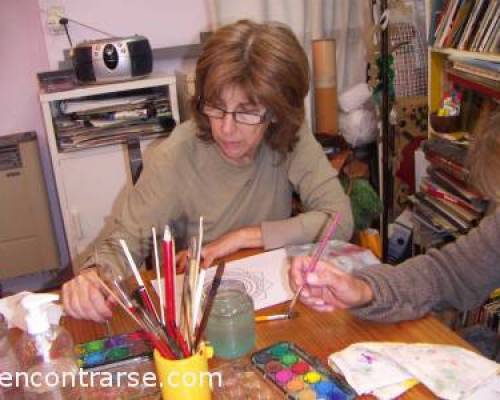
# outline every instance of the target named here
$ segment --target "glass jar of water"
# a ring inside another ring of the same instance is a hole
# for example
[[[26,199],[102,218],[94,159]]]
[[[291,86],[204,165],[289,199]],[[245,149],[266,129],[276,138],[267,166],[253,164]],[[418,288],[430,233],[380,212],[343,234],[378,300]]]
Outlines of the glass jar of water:
[[[206,335],[207,339],[213,347],[216,356],[221,358],[230,359],[239,357],[248,353],[255,347],[255,321],[253,301],[246,291],[243,283],[235,280],[226,280],[222,281],[213,302],[206,329]]]

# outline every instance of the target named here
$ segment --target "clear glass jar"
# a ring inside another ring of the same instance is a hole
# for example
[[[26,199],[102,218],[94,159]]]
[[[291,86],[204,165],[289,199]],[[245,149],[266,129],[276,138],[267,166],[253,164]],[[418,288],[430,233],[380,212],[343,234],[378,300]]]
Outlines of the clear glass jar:
[[[206,337],[212,346],[217,357],[228,359],[236,358],[244,355],[250,352],[255,346],[256,337],[255,334],[255,323],[254,308],[252,298],[248,295],[242,282],[234,280],[222,281],[215,297],[209,317],[206,329]]]

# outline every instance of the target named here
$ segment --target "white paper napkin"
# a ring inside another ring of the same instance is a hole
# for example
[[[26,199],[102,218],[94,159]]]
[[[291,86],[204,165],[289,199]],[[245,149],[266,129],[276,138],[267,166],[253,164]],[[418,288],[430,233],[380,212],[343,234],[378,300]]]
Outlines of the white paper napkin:
[[[456,346],[428,344],[419,344],[366,342],[354,344],[339,352],[331,354],[328,360],[329,364],[343,373],[349,383],[358,394],[372,394],[382,399],[394,398],[415,384],[415,380],[424,384],[436,395],[440,398],[452,400],[467,399],[487,383],[500,374],[500,365],[476,353]]]

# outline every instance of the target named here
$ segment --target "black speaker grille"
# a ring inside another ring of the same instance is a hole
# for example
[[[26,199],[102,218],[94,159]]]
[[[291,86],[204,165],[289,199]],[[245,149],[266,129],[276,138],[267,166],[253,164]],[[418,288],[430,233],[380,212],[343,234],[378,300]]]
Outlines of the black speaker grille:
[[[95,82],[95,76],[92,63],[92,51],[91,47],[78,47],[74,49],[73,60],[73,64],[76,76],[79,81],[86,82]]]
[[[139,40],[128,43],[128,48],[129,54],[131,58],[131,72],[132,76],[144,75],[152,72],[152,63],[153,65],[152,51],[148,40],[144,39],[145,40]]]

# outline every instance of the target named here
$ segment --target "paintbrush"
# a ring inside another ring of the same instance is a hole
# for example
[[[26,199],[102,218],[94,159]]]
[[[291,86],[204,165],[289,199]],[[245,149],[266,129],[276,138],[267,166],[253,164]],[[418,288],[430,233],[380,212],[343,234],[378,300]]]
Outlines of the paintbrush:
[[[108,295],[114,299],[119,306],[121,306],[124,311],[143,329],[145,328],[144,324],[140,321],[139,320],[133,312],[131,308],[132,308],[132,304],[126,304],[128,300],[121,292],[121,290],[119,291],[121,299],[105,284],[101,278],[97,277],[98,281],[108,294]]]
[[[156,310],[149,294],[147,291],[141,276],[126,243],[123,239],[119,240],[121,246],[128,261],[130,267],[138,284],[138,288],[134,292],[143,304],[147,311],[151,313],[156,317],[157,321],[160,321],[160,318]]]
[[[152,227],[152,233],[154,252],[154,257],[156,276],[158,284],[159,297],[160,305],[160,315],[162,324],[165,326],[165,294],[163,290],[163,285],[161,285],[161,278],[159,258],[157,242],[156,231],[155,227]]]
[[[187,264],[184,270],[183,285],[182,289],[181,302],[181,317],[180,332],[184,333],[187,344],[190,350],[192,351],[191,328],[191,323],[190,312],[191,308],[190,303],[190,295],[191,297],[190,286],[191,258],[188,258]],[[191,257],[190,253],[187,257]]]
[[[223,261],[218,264],[215,275],[213,280],[209,291],[207,297],[203,310],[200,324],[196,333],[194,345],[194,351],[196,351],[207,324],[209,315],[213,304],[214,299],[216,295],[221,282],[225,267],[225,262]]]
[[[173,356],[169,358],[182,358],[181,350],[176,342],[169,336],[163,332],[163,328],[157,320],[148,313],[146,309],[142,307],[136,299],[129,296],[126,290],[123,286],[123,281],[114,280],[113,283],[122,300],[123,305],[128,313],[140,321],[140,325],[144,331],[148,334],[150,339],[155,346],[160,348],[163,353],[168,353]]]
[[[340,219],[340,214],[336,213],[332,218],[320,241],[319,245],[314,253],[312,258],[305,272],[308,273],[314,271],[315,267],[326,247],[329,239],[334,235]],[[289,305],[288,312],[289,318],[291,318],[293,314],[293,310],[299,297],[301,292],[304,287],[303,283],[296,292]]]

